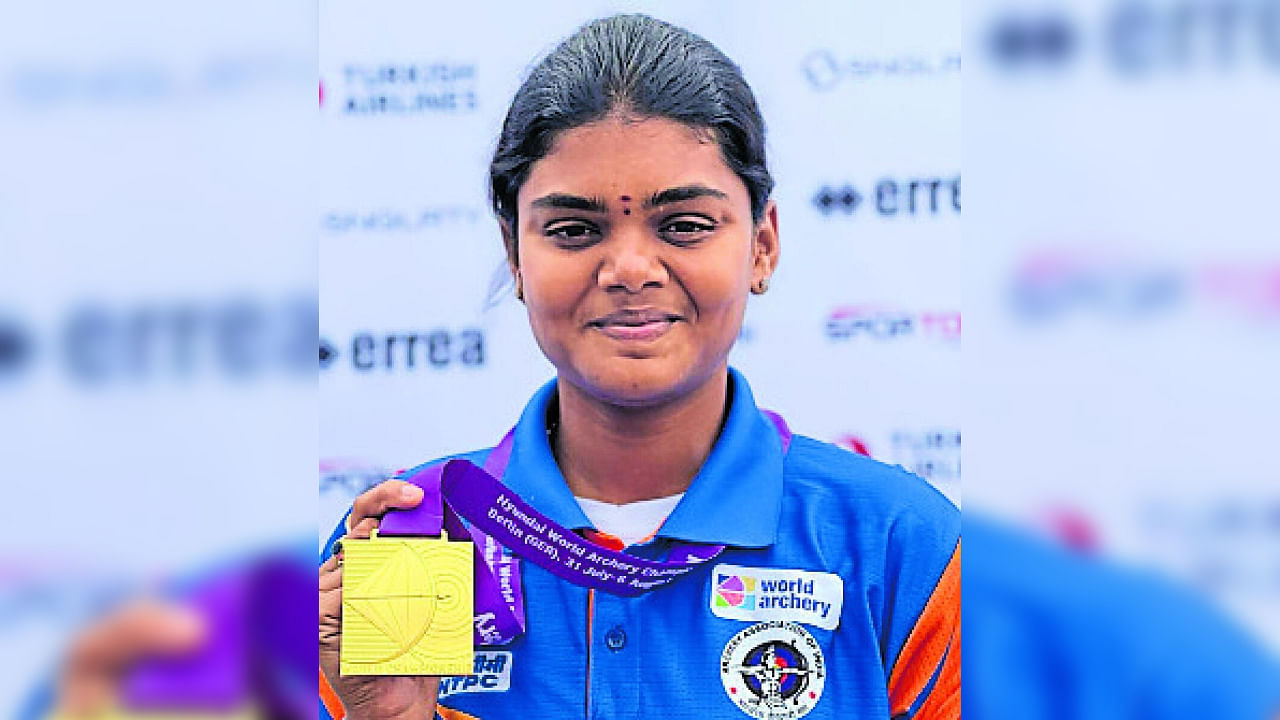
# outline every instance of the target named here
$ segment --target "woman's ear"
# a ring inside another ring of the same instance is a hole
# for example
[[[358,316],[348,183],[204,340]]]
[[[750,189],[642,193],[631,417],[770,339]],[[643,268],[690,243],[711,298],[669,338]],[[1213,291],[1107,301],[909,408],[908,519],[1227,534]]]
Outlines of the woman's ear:
[[[775,271],[780,257],[780,248],[776,204],[771,199],[767,204],[760,222],[756,225],[752,251],[752,290],[758,294],[763,293],[768,287],[770,278]]]

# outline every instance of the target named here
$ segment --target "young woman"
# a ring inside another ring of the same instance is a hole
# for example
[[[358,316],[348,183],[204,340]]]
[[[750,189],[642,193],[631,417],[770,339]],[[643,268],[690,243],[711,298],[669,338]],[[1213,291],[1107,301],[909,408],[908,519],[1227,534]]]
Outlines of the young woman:
[[[320,646],[322,711],[336,718],[596,718],[959,718],[960,676],[960,528],[957,509],[916,476],[791,432],[783,420],[758,408],[745,378],[726,364],[750,294],[764,294],[781,255],[777,216],[765,156],[764,125],[752,93],[735,65],[705,39],[652,18],[630,15],[592,21],[535,66],[511,104],[490,169],[492,196],[518,297],[525,305],[534,336],[558,375],[533,396],[511,433],[495,449],[466,454],[546,519],[624,557],[677,565],[698,560],[682,575],[637,597],[610,592],[544,568],[518,546],[523,631],[482,650],[482,683],[423,677],[343,677],[338,673],[343,566],[331,543],[320,571]],[[368,538],[388,511],[417,507],[424,495],[418,486],[392,479],[360,496],[335,537]]]

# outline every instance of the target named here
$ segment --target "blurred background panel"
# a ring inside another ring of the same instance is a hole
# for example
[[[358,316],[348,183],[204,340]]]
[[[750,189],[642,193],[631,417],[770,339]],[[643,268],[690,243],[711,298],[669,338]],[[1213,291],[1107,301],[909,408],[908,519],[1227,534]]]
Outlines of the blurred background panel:
[[[7,6],[0,12],[0,478],[5,491],[0,548],[0,717],[15,717],[18,703],[50,670],[69,633],[114,598],[166,582],[246,563],[268,548],[309,536],[315,518],[314,471],[317,314],[315,232],[316,25],[314,7],[306,3],[202,2],[173,4],[146,0],[106,4],[59,0]]]
[[[1276,120],[1280,97],[1280,5],[1269,0],[1097,0],[1092,2],[966,3],[965,154],[972,201],[966,223],[967,263],[965,376],[968,386],[966,507],[1031,521],[1102,557],[1173,576],[1253,631],[1272,650],[1280,649],[1280,461],[1273,438],[1280,423],[1280,228],[1274,219],[1274,175],[1280,151]]]

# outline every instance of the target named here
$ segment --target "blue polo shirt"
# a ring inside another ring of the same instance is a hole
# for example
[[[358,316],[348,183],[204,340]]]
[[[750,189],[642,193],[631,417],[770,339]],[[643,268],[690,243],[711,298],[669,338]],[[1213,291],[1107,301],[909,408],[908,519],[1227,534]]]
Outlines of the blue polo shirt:
[[[772,422],[758,410],[745,377],[730,369],[732,404],[722,433],[688,491],[652,539],[625,549],[633,555],[661,561],[679,543],[725,544],[725,551],[673,584],[640,597],[626,598],[578,587],[526,561],[522,566],[527,632],[504,648],[479,648],[476,679],[443,679],[440,713],[448,718],[696,718],[789,717],[828,718],[959,717],[959,511],[943,496],[914,474],[797,434],[786,451]],[[546,436],[547,407],[555,398],[554,380],[534,394],[516,426],[504,483],[556,523],[588,534],[593,530],[557,466]],[[482,464],[488,450],[460,456]],[[342,526],[323,551],[326,558]]]

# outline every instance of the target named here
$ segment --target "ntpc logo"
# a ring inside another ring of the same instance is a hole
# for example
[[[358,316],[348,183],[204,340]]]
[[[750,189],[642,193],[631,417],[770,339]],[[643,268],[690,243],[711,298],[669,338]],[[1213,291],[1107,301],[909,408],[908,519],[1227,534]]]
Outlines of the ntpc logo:
[[[716,607],[732,607],[747,610],[756,610],[756,579],[751,577],[735,575],[718,575],[715,602]]]
[[[834,310],[828,318],[826,325],[826,336],[833,341],[842,341],[865,337],[878,341],[890,341],[915,336],[950,342],[959,341],[961,333],[960,311],[914,312],[886,309],[872,306],[844,306]]]
[[[475,652],[473,670],[471,675],[441,678],[439,689],[439,697],[444,698],[454,694],[504,692],[509,691],[512,660],[512,653],[508,651],[495,651],[491,652]]]

